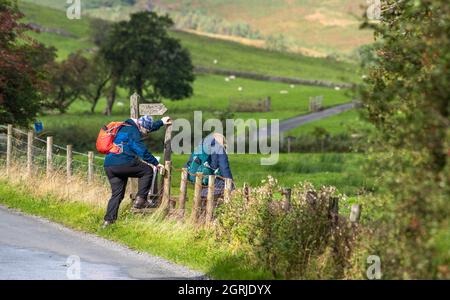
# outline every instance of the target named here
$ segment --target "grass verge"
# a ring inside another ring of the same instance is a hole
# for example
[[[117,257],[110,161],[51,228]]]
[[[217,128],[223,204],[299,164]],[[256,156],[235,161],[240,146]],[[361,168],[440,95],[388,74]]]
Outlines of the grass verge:
[[[215,279],[266,279],[271,277],[269,273],[248,264],[245,254],[232,250],[229,246],[218,241],[211,232],[205,229],[196,229],[188,224],[173,220],[159,221],[155,218],[135,215],[131,214],[124,203],[121,210],[119,222],[105,230],[100,229],[104,210],[101,204],[82,201],[83,194],[79,194],[80,200],[74,200],[74,197],[70,200],[59,197],[49,192],[42,194],[35,186],[34,180],[14,179],[14,180],[3,177],[0,181],[0,204],[30,214],[36,215],[61,224],[73,229],[98,235],[104,238],[121,243],[135,250],[162,257],[176,263],[198,270]],[[46,186],[46,181],[40,183]]]

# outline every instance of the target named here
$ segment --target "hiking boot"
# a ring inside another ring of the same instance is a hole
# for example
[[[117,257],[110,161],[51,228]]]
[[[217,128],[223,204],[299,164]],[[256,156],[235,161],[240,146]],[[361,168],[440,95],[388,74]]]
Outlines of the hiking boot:
[[[113,224],[114,224],[114,221],[104,221],[104,222],[101,227],[103,229],[107,228],[108,227]]]
[[[143,209],[150,208],[152,207],[151,203],[144,198],[139,196],[137,196],[135,201],[133,205],[133,208],[138,209]]]

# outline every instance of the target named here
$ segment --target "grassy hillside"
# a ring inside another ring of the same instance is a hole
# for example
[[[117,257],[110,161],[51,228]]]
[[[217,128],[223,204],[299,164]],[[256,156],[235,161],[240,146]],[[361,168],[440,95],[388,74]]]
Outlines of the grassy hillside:
[[[195,65],[199,66],[220,68],[243,71],[247,71],[264,74],[311,79],[317,79],[344,82],[356,82],[358,78],[355,65],[328,59],[313,58],[300,55],[274,52],[243,45],[237,43],[204,37],[193,34],[178,32],[172,32],[173,36],[179,39],[183,45],[189,49]],[[55,46],[58,50],[58,54],[61,59],[67,56],[70,52],[93,48],[93,44],[89,41],[90,30],[88,17],[84,17],[80,20],[72,20],[66,19],[65,11],[20,1],[20,7],[26,16],[25,21],[38,24],[46,28],[61,29],[75,37],[69,37],[51,33],[32,34],[34,37],[45,44]]]
[[[190,0],[153,0],[150,5],[148,0],[136,0],[134,6],[125,5],[134,1],[118,1],[91,1],[83,3],[83,13],[111,20],[125,19],[132,12],[150,8],[160,12],[169,13],[176,21],[178,27],[185,29],[192,29],[200,33],[217,33],[224,36],[249,37],[248,42],[254,41],[255,45],[267,46],[266,42],[270,36],[277,36],[280,32],[284,36],[283,41],[291,50],[315,56],[324,56],[332,54],[339,54],[350,55],[357,47],[373,42],[371,31],[359,29],[360,19],[367,5],[365,0],[326,0],[322,1],[306,0]],[[21,0],[26,2],[38,4],[64,10],[66,6],[65,1],[53,0]]]
[[[325,88],[302,86],[291,86],[286,84],[248,80],[239,78],[226,82],[225,77],[212,75],[197,76],[194,86],[194,95],[189,99],[181,101],[163,101],[168,106],[171,117],[192,119],[194,110],[202,110],[205,118],[216,116],[215,112],[227,110],[230,100],[247,100],[252,101],[270,96],[272,100],[272,110],[268,113],[254,113],[235,112],[233,118],[276,119],[282,120],[308,112],[309,97],[323,95],[325,107],[351,101],[351,97],[344,90],[338,91]],[[190,51],[195,65],[240,70],[266,74],[338,81],[358,81],[358,76],[353,65],[332,60],[307,57],[300,55],[273,52],[226,41],[176,31],[171,34],[180,40]],[[93,46],[89,39],[89,18],[84,17],[80,20],[68,20],[63,10],[54,9],[33,4],[21,2],[21,8],[26,16],[25,21],[36,23],[45,28],[61,29],[71,35],[67,36],[51,33],[32,34],[39,40],[58,49],[59,59],[63,58],[73,51],[91,49]],[[105,99],[101,100],[94,115],[89,114],[89,104],[82,102],[75,102],[66,116],[55,115],[41,116],[45,126],[54,130],[77,126],[82,118],[84,125],[95,133],[100,126],[109,121],[128,117],[128,106],[129,92],[123,89],[119,91],[118,103],[115,107],[115,114],[109,118],[100,114],[105,105]],[[356,116],[344,113],[329,120],[319,121],[330,132],[343,131],[346,124],[350,124]],[[308,126],[293,130],[292,134],[296,135],[311,131],[318,124],[312,123]]]
[[[253,28],[258,30],[265,36],[281,33],[296,46],[308,48],[321,53],[329,54],[334,52],[341,53],[349,53],[357,47],[372,41],[370,32],[359,30],[359,21],[355,16],[362,16],[363,10],[361,6],[366,4],[366,0],[326,0],[322,1],[308,0],[205,0],[198,1],[192,0],[157,0],[156,4],[173,11],[177,12],[188,9],[202,12],[207,15],[214,15],[233,23],[247,23]]]

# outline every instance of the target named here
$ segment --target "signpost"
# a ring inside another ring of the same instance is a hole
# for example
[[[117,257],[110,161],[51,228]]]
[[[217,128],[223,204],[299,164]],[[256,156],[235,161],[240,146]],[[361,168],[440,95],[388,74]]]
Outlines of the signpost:
[[[140,104],[139,107],[139,111],[140,115],[160,116],[164,115],[167,111],[167,109],[164,104],[160,103],[158,104]]]
[[[130,99],[130,115],[132,119],[136,119],[143,115],[156,116],[161,116],[165,114],[168,110],[165,105],[161,103],[151,104],[139,104],[139,95],[135,92]],[[166,125],[166,131],[164,145],[164,163],[160,162],[160,163],[164,164],[171,160],[171,148],[170,146],[172,134],[172,125]],[[131,196],[134,200],[137,190],[137,179],[131,179]],[[164,182],[162,182],[160,187],[164,187]],[[170,177],[169,179],[168,179],[170,184]]]

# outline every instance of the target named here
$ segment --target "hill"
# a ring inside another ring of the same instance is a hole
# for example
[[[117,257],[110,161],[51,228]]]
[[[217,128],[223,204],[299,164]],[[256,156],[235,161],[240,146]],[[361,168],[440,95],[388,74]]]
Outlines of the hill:
[[[292,54],[262,49],[244,45],[234,42],[221,40],[180,31],[172,31],[172,35],[180,40],[183,45],[188,48],[191,53],[195,66],[222,68],[232,70],[252,72],[261,74],[340,82],[355,82],[359,80],[355,65],[351,63],[341,62],[331,59],[309,57],[298,54]],[[84,16],[79,20],[70,20],[66,18],[65,11],[40,5],[30,3],[26,1],[19,1],[21,10],[25,13],[26,17],[24,21],[37,24],[48,29],[59,29],[71,34],[71,37],[52,32],[43,32],[39,34],[31,34],[37,39],[45,44],[55,46],[58,50],[59,59],[66,57],[69,53],[79,50],[91,50],[94,46],[89,38],[90,34],[89,17]],[[42,4],[54,3],[48,0]]]
[[[205,118],[215,116],[218,111],[226,111],[231,100],[248,100],[252,101],[270,96],[272,100],[271,112],[234,112],[234,118],[275,119],[281,120],[308,113],[308,105],[309,97],[324,95],[324,105],[327,107],[351,101],[351,97],[343,90],[276,83],[237,78],[228,82],[224,76],[210,75],[198,75],[194,87],[194,96],[184,101],[172,101],[164,100],[174,118],[192,118],[192,110],[203,110]],[[356,66],[350,63],[340,62],[332,59],[316,58],[267,50],[184,32],[172,31],[172,35],[180,40],[182,44],[190,50],[195,65],[201,67],[210,67],[280,76],[327,80],[337,82],[357,82],[359,78]],[[70,53],[82,49],[89,55],[94,47],[89,38],[90,30],[90,17],[84,17],[80,20],[67,20],[64,10],[41,6],[20,1],[20,7],[26,16],[25,21],[39,25],[48,32],[32,33],[34,37],[45,44],[55,46],[58,50],[59,59],[63,59]],[[84,125],[94,133],[103,123],[128,116],[128,91],[120,89],[118,95],[118,103],[113,116],[107,117],[101,115],[105,105],[105,99],[102,98],[94,115],[89,114],[89,105],[80,101],[74,102],[67,115],[48,115],[41,118],[49,129],[60,131],[62,136],[64,132],[60,127],[74,128],[82,117]],[[347,123],[348,115],[334,117],[336,121],[328,127]],[[296,136],[304,131],[300,128],[295,131]],[[321,126],[317,123],[310,126]]]
[[[113,20],[125,19],[131,12],[150,9],[163,13],[168,13],[175,20],[177,27],[186,30],[191,30],[199,34],[214,34],[218,37],[230,39],[255,46],[285,49],[311,56],[323,57],[329,55],[337,55],[351,58],[357,48],[373,41],[371,32],[359,29],[360,20],[365,8],[366,0],[327,0],[323,1],[303,0],[187,0],[93,0],[84,4],[84,13],[97,17]],[[50,0],[23,0],[60,9],[64,9],[66,1]]]

